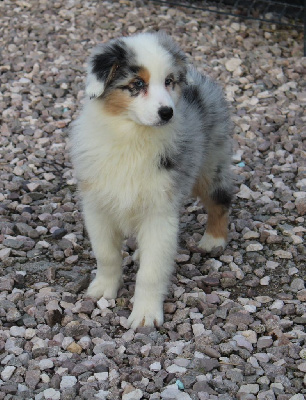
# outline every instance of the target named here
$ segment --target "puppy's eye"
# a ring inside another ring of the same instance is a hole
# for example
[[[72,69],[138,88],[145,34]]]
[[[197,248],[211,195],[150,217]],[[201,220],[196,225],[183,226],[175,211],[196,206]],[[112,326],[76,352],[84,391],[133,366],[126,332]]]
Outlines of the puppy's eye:
[[[173,83],[173,79],[169,77],[165,79],[165,85],[166,87],[171,85]]]
[[[140,79],[138,79],[134,81],[134,86],[139,89],[143,88],[145,85],[144,81]]]

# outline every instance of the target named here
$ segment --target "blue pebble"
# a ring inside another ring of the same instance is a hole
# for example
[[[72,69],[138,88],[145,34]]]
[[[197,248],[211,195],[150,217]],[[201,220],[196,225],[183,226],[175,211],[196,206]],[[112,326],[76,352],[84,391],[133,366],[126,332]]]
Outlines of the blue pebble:
[[[180,380],[176,380],[176,384],[178,387],[178,389],[182,390],[186,389],[184,387],[184,385]]]

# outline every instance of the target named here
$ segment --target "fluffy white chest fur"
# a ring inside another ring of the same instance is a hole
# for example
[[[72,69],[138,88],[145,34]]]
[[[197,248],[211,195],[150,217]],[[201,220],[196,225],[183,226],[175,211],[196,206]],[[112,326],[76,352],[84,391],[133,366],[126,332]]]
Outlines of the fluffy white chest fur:
[[[135,233],[138,223],[143,217],[143,213],[147,213],[153,206],[157,207],[165,201],[171,194],[172,179],[169,173],[159,166],[160,156],[165,153],[165,148],[174,147],[173,140],[173,130],[166,129],[153,131],[141,125],[135,130],[135,123],[131,126],[127,123],[121,124],[108,119],[101,111],[97,105],[96,109],[91,105],[88,116],[85,106],[83,117],[79,121],[80,126],[86,122],[86,127],[80,127],[79,132],[86,130],[86,135],[81,135],[77,138],[79,146],[74,148],[78,161],[76,168],[77,175],[84,198],[87,202],[91,202],[108,211],[118,223],[126,236]]]

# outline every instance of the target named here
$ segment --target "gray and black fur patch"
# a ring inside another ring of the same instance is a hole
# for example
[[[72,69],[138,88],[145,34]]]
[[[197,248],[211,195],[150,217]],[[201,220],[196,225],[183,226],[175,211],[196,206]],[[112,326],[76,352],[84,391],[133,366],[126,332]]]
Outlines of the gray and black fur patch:
[[[223,188],[217,188],[211,195],[212,200],[214,200],[217,204],[222,205],[227,208],[229,208],[232,200],[232,193],[231,193],[227,190]]]
[[[159,162],[159,166],[160,170],[162,168],[168,170],[170,170],[174,168],[175,166],[175,161],[168,155],[162,155]]]
[[[163,32],[158,32],[157,34],[160,45],[165,48],[168,53],[171,54],[174,59],[176,65],[182,66],[186,68],[187,67],[186,62],[186,58],[185,54],[181,51],[180,47],[167,35]]]
[[[204,112],[203,107],[204,109],[204,106],[198,87],[194,85],[190,85],[186,87],[183,93],[184,97],[187,101],[189,103],[193,106],[197,107],[197,108],[202,110],[202,112]]]
[[[99,46],[95,49],[90,61],[91,68],[91,72],[96,76],[97,80],[105,82],[105,88],[104,92],[113,85],[115,81],[126,78],[131,73],[137,73],[139,68],[135,66],[135,56],[132,50],[128,48],[124,40],[117,39],[109,42],[108,44]]]

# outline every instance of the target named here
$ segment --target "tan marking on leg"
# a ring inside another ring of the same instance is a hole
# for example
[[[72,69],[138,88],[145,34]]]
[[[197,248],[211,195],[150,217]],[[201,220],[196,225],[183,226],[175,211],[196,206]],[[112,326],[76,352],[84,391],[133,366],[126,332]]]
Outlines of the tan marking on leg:
[[[207,207],[208,216],[206,232],[215,238],[223,238],[227,241],[228,225],[228,214],[227,210],[224,206],[220,205],[213,204],[213,203],[208,206],[206,202],[205,206]]]
[[[107,95],[104,100],[104,107],[106,111],[107,112],[113,115],[118,115],[125,111],[128,107],[131,100],[127,94],[120,90],[114,90]]]
[[[199,176],[193,188],[193,195],[196,197],[200,197],[204,204],[204,198],[205,200],[207,196],[208,198],[208,191],[210,184],[209,180],[204,175],[200,175],[202,176]]]
[[[193,189],[193,195],[200,197],[204,205],[208,215],[207,225],[206,232],[215,238],[223,238],[227,241],[228,225],[228,209],[223,205],[217,204],[209,195],[209,189],[210,183],[206,176],[201,175],[196,182]]]

